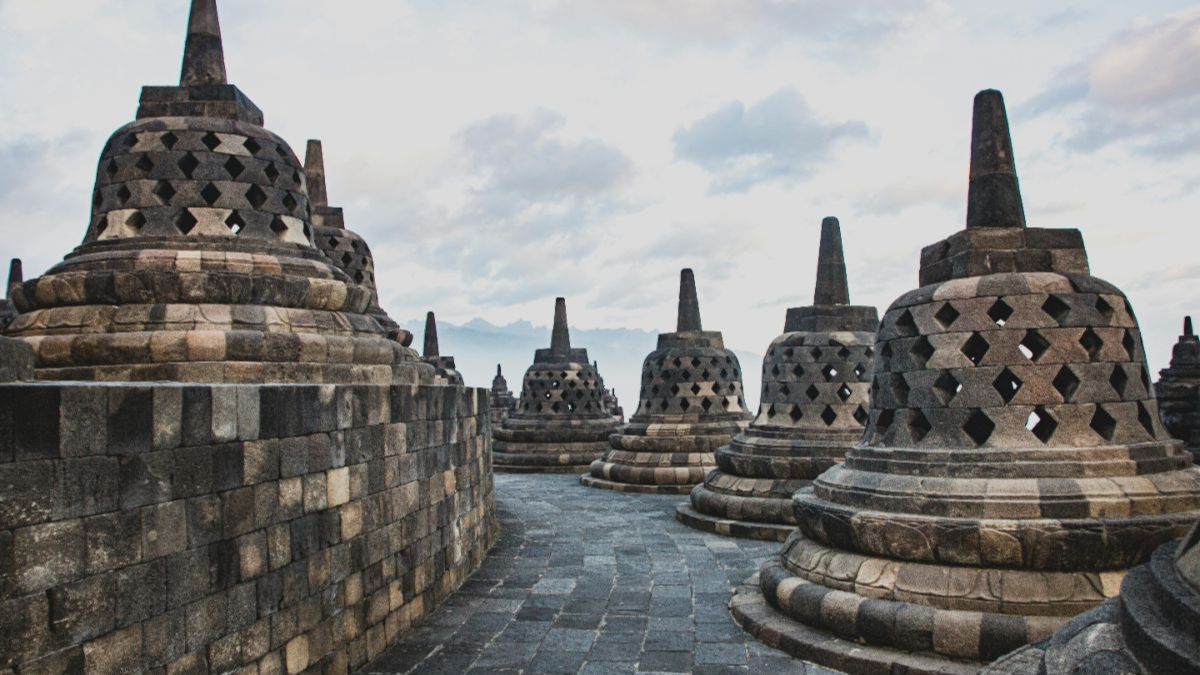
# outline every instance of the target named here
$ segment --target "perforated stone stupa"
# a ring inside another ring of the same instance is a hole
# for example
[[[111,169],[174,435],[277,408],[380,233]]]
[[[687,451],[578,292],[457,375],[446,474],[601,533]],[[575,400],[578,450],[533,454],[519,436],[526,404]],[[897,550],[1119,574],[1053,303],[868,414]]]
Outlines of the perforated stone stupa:
[[[623,408],[620,405],[615,389],[608,389],[601,375],[598,382],[602,392],[603,402],[605,407],[620,424],[624,424],[625,421]],[[593,361],[593,367],[599,376],[599,370],[598,361]]]
[[[673,494],[686,494],[715,467],[713,452],[746,427],[750,418],[744,399],[740,365],[735,354],[725,348],[721,332],[703,331],[693,271],[682,270],[676,333],[659,334],[657,348],[646,357],[643,364],[639,405],[628,424],[610,438],[611,448],[603,458],[592,463],[588,474],[580,478],[584,485],[621,491]]]
[[[507,416],[517,406],[517,400],[510,389],[506,379],[502,374],[501,365],[497,364],[496,374],[493,379],[489,396],[490,410],[490,417],[493,429],[497,428]]]
[[[284,140],[263,128],[263,113],[234,85],[227,83],[215,4],[211,0],[194,3],[179,86],[145,86],[136,120],[113,133],[99,159],[90,223],[82,244],[44,275],[15,287],[11,297],[21,315],[7,328],[8,335],[25,340],[35,351],[39,379],[367,383],[414,381],[432,374],[369,313],[373,292],[336,267],[314,243],[312,213],[302,165]]]
[[[1160,371],[1160,378],[1155,387],[1163,423],[1172,435],[1184,441],[1185,447],[1196,459],[1200,459],[1200,339],[1194,334],[1191,317],[1185,317],[1183,333],[1174,347],[1169,367]]]
[[[617,430],[619,424],[605,407],[600,376],[590,361],[586,349],[572,347],[568,328],[565,298],[556,298],[550,349],[536,349],[533,363],[525,372],[519,402],[498,427],[494,428],[493,464],[495,471],[575,473],[584,470],[605,451],[610,434]]]
[[[441,356],[440,351],[435,313],[431,311],[427,313],[425,326],[423,348],[423,360],[434,367],[439,378],[449,384],[463,385],[464,381],[461,374],[457,371],[454,356]]]
[[[343,208],[329,206],[323,148],[320,140],[309,140],[306,147],[305,172],[316,245],[332,262],[358,285],[368,290],[371,298],[366,313],[376,319],[392,338],[400,341],[406,346],[411,344],[412,334],[400,328],[380,306],[373,256],[367,243],[361,236],[345,227]]]
[[[814,305],[788,309],[783,333],[772,341],[763,360],[762,391],[758,413],[750,427],[714,453],[718,467],[691,491],[690,502],[679,506],[676,515],[684,524],[722,534],[783,541],[796,527],[791,498],[795,491],[810,484],[813,478],[842,459],[848,449],[861,438],[868,415],[874,339],[879,317],[874,307],[850,305],[839,223],[835,217],[822,221]]]
[[[1079,231],[1026,228],[1002,96],[990,89],[976,96],[966,230],[923,250],[919,288],[899,297],[885,313],[878,333],[870,415],[863,438],[844,459],[794,496],[798,530],[760,571],[758,585],[740,590],[731,603],[736,619],[763,641],[822,664],[853,672],[970,672],[1015,648],[1048,636],[1074,616],[1114,596],[1127,570],[1148,560],[1156,547],[1185,532],[1200,512],[1200,470],[1159,421],[1138,326],[1129,302],[1118,288],[1091,276]]]

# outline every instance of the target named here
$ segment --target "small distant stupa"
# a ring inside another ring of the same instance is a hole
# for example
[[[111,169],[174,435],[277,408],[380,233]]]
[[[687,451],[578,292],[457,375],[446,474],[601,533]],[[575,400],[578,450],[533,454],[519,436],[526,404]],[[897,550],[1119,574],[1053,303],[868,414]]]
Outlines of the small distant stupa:
[[[580,478],[584,485],[628,492],[686,494],[716,466],[713,452],[745,428],[750,418],[744,402],[740,363],[732,351],[725,349],[721,332],[703,331],[694,275],[691,269],[684,269],[681,274],[677,331],[659,335],[657,348],[644,359],[639,406],[627,425],[610,438],[611,448],[603,458],[592,463],[589,473]]]
[[[1175,437],[1183,441],[1187,450],[1191,452],[1196,460],[1200,462],[1200,340],[1194,333],[1192,320],[1189,315],[1184,321],[1183,333],[1174,347],[1169,367],[1160,371],[1160,380],[1154,385],[1163,422],[1169,432]]]
[[[560,472],[576,473],[583,470],[606,450],[609,435],[617,430],[618,424],[604,405],[602,380],[589,359],[586,349],[571,346],[565,298],[556,298],[550,349],[536,349],[533,363],[525,373],[519,402],[498,427],[494,428],[493,465],[497,472]]]
[[[464,381],[462,375],[457,371],[454,356],[442,356],[440,352],[435,313],[431,311],[427,313],[425,326],[422,359],[434,367],[439,378],[452,385],[462,385]]]
[[[506,378],[502,375],[501,365],[497,363],[496,374],[492,383],[489,395],[490,415],[493,430],[499,427],[508,414],[516,407],[517,401],[509,387]]]

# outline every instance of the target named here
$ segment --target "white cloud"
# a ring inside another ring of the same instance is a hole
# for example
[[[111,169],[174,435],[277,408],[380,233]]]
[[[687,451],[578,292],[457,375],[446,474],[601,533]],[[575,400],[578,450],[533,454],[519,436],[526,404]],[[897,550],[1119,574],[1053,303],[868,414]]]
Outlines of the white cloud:
[[[757,184],[772,181],[794,182],[810,177],[829,156],[840,141],[868,138],[868,127],[862,121],[826,122],[814,112],[800,93],[789,88],[778,91],[749,107],[740,101],[730,101],[706,116],[676,131],[673,137],[676,155],[681,159],[695,163],[714,174],[712,189],[717,192],[734,192],[747,190]]]

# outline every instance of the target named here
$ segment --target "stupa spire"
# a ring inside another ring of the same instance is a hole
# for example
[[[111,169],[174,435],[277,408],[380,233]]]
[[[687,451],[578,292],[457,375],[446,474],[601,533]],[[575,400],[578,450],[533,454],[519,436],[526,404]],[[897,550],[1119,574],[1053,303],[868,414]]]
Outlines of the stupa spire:
[[[315,207],[325,207],[329,205],[327,192],[322,144],[320,140],[310,139],[307,143],[304,165],[307,188],[311,205]]]
[[[1184,337],[1191,338],[1195,336],[1193,329],[1192,319],[1190,315],[1184,317],[1184,324],[1183,333]],[[19,260],[15,261],[19,264]],[[11,286],[11,280],[10,283]]]
[[[6,296],[11,298],[11,289],[16,285],[23,283],[23,264],[21,258],[13,258],[10,262],[10,266],[8,278],[8,282],[6,288]]]
[[[702,331],[702,326],[694,274],[692,269],[682,269],[681,276],[678,309],[677,332],[694,332]]]
[[[501,364],[497,364],[496,372],[496,376],[498,377],[502,376]]]
[[[1002,94],[996,90],[990,89],[977,93],[974,102],[969,188],[966,226],[970,228],[989,227],[1024,228],[1026,223],[1016,170],[1008,121]]]
[[[440,356],[435,313],[431,311],[427,313],[425,326],[423,350],[423,356],[427,358]]]
[[[550,348],[552,353],[565,355],[571,352],[570,338],[566,312],[565,298],[560,297],[556,298],[554,318]]]
[[[227,84],[227,80],[216,0],[192,0],[180,80],[180,86],[220,85]]]
[[[834,217],[827,217],[822,221],[814,301],[814,305],[849,305],[849,298],[847,276],[839,220]]]

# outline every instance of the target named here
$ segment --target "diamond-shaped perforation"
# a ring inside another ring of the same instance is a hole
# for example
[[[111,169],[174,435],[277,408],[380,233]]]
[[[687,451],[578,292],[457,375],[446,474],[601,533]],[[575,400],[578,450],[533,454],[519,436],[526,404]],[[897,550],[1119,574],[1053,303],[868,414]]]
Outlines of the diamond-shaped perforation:
[[[848,358],[851,354],[850,350],[843,346],[838,350],[837,354],[840,358],[844,360]]]
[[[843,383],[838,389],[836,393],[839,399],[846,403],[853,393],[849,386]]]
[[[1103,340],[1089,326],[1081,335],[1079,339],[1079,343],[1085,350],[1088,354],[1091,361],[1096,361],[1100,355],[1101,350],[1103,346]]]
[[[240,177],[245,170],[245,165],[235,157],[231,156],[224,164],[224,168],[231,178],[235,180]]]
[[[235,234],[239,234],[246,226],[246,222],[237,211],[233,211],[225,221],[226,226]]]
[[[1133,336],[1132,331],[1127,329],[1124,333],[1122,340],[1122,345],[1126,352],[1127,356],[1130,360],[1134,360],[1136,357],[1136,341]]]
[[[132,194],[126,185],[121,185],[116,194],[119,204],[123,206],[128,203],[132,196]]]
[[[191,179],[195,170],[200,164],[199,160],[191,153],[189,152],[182,157],[177,163],[184,176]]]
[[[913,410],[909,418],[908,426],[913,443],[918,443],[931,431],[932,427],[929,421],[923,413],[919,410]]]
[[[933,384],[933,391],[941,401],[943,405],[949,404],[954,397],[961,391],[962,387],[961,383],[948,371],[943,371]]]
[[[109,175],[110,179],[116,175],[119,170],[119,166],[115,160],[110,160],[105,169],[105,172]]]
[[[280,173],[274,165],[274,164],[269,162],[264,170],[264,173],[268,179],[273,185],[279,177]]]
[[[706,397],[701,401],[701,406],[706,412],[710,410],[713,404],[711,400]]]
[[[157,183],[153,191],[153,193],[160,201],[163,205],[168,205],[177,192],[169,182],[164,180]]]
[[[1080,380],[1069,367],[1064,365],[1059,370],[1052,382],[1052,386],[1059,392],[1065,402],[1072,402],[1079,385]]]
[[[821,419],[827,426],[831,426],[837,419],[837,413],[830,405],[826,405],[821,414]]]
[[[839,371],[831,364],[827,364],[821,371],[824,378],[827,382],[832,381],[838,375]]]
[[[792,419],[793,423],[798,423],[803,416],[803,413],[799,405],[790,405],[789,416]]]
[[[201,141],[211,152],[221,145],[221,140],[215,133],[209,132],[202,137]]]
[[[885,409],[880,411],[876,419],[874,428],[877,436],[883,434],[890,428],[894,421],[894,410],[890,409]]]
[[[129,215],[126,220],[125,225],[136,232],[141,230],[147,222],[145,216],[139,211],[135,211]]]
[[[148,155],[144,154],[139,157],[139,158],[135,165],[143,174],[147,174],[155,167],[154,163]]]
[[[201,190],[200,195],[204,200],[208,206],[213,206],[221,196],[221,191],[217,188],[215,184],[210,182]]]
[[[810,385],[805,393],[810,400],[816,400],[820,393],[818,389],[814,385]]]
[[[896,320],[895,325],[898,335],[905,337],[911,337],[916,335],[918,331],[914,318],[909,310],[905,310]]]
[[[294,213],[299,205],[298,201],[293,196],[290,192],[285,195],[282,201],[285,208],[289,213]]]
[[[686,412],[690,407],[691,404],[689,403],[688,399],[684,398],[680,400],[680,406],[682,410]]]
[[[1113,370],[1109,378],[1109,382],[1118,396],[1124,397],[1129,379],[1127,374],[1122,366],[1118,364],[1113,367]]]
[[[1058,425],[1057,421],[1041,406],[1037,406],[1029,415],[1026,422],[1026,428],[1043,443],[1048,443],[1054,435]]]
[[[247,189],[246,198],[253,208],[258,209],[267,201],[267,194],[257,185],[252,185]],[[287,229],[285,225],[283,229]]]
[[[178,137],[172,132],[168,132],[160,137],[160,141],[167,150],[172,150],[178,141]]]
[[[1014,311],[1010,306],[1001,299],[998,298],[992,305],[987,312],[989,317],[997,327],[1003,327],[1011,317]]]
[[[1137,405],[1138,411],[1138,420],[1140,424],[1151,437],[1155,437],[1155,431],[1153,423],[1153,419],[1149,411],[1143,402],[1139,401]]]
[[[1050,342],[1036,330],[1030,329],[1026,333],[1019,345],[1019,350],[1031,361],[1036,362],[1042,357],[1051,346]]]
[[[693,395],[697,395],[701,392],[701,388],[698,383],[694,383],[690,389]]]
[[[252,155],[257,154],[261,150],[261,146],[255,139],[251,138],[246,138],[243,142],[243,147]]]
[[[818,347],[814,347],[810,352],[811,357],[815,360],[819,360],[823,355],[823,351]]]
[[[989,439],[995,428],[995,424],[982,410],[974,410],[963,425],[962,429],[972,440],[976,446],[981,446]]]
[[[792,370],[793,374],[798,378],[802,378],[805,374],[805,370],[802,365],[797,364]]]
[[[1009,369],[1006,368],[992,381],[993,388],[998,392],[1005,403],[1009,403],[1016,396],[1024,382]]]
[[[960,316],[960,312],[955,309],[951,303],[947,302],[942,305],[934,315],[935,320],[940,324],[943,329],[949,329],[954,322]]]
[[[1055,320],[1061,326],[1066,322],[1070,309],[1069,305],[1063,300],[1055,295],[1050,295],[1041,307],[1042,311]]]
[[[854,419],[858,422],[859,425],[865,425],[869,417],[869,413],[860,405],[856,407],[856,408],[853,414]]]
[[[910,392],[910,388],[903,374],[897,373],[892,376],[892,392],[898,407],[903,407],[907,406]]]
[[[867,371],[866,367],[862,363],[856,364],[854,370],[855,376],[861,380]]]
[[[287,232],[288,228],[287,224],[278,216],[275,216],[270,223],[270,229],[275,233],[280,236]]]
[[[924,366],[936,351],[933,346],[925,336],[921,336],[914,341],[910,349],[910,353],[919,366]]]
[[[1095,307],[1098,312],[1107,320],[1111,321],[1115,313],[1115,311],[1111,304],[1106,301],[1102,296],[1097,296]]]
[[[989,350],[990,346],[985,338],[984,339],[980,333],[976,332],[964,343],[960,350],[963,355],[972,363],[977,366],[981,363]]]
[[[1089,424],[1092,429],[1106,441],[1112,441],[1115,435],[1116,425],[1116,421],[1101,405],[1097,405],[1096,410]]]
[[[180,232],[185,235],[189,234],[199,221],[186,208],[178,214],[174,218],[173,223]]]

